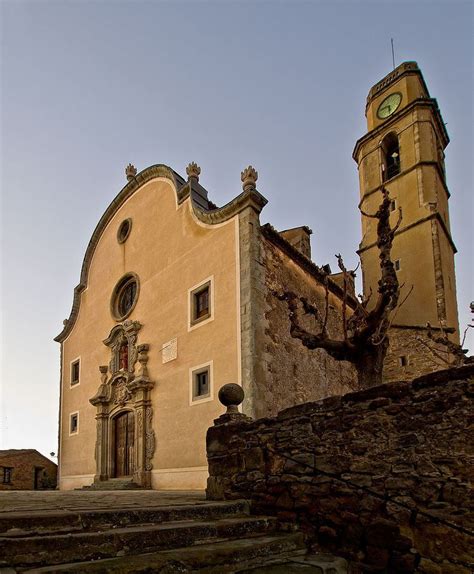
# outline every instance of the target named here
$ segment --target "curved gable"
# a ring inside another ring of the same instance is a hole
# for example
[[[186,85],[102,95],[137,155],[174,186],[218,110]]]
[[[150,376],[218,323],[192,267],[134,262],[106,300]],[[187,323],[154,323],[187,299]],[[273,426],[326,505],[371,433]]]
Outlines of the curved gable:
[[[139,173],[128,182],[110,204],[99,221],[89,242],[82,265],[79,284],[74,288],[73,304],[69,318],[65,320],[63,331],[53,339],[61,343],[66,339],[73,329],[78,317],[82,293],[88,284],[90,268],[93,257],[103,232],[124,203],[146,184],[155,179],[160,178],[169,179],[175,191],[177,205],[181,204],[190,197],[193,212],[199,222],[213,225],[225,222],[249,205],[259,213],[267,202],[265,198],[255,190],[247,190],[219,209],[208,202],[206,190],[196,181],[191,178],[187,181],[168,166],[161,164],[156,164],[145,169]]]

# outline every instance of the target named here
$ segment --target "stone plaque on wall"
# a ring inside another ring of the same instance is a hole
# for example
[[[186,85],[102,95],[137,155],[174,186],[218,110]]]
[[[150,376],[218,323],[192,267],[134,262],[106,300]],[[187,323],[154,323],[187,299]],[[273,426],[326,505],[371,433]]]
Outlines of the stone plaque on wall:
[[[175,338],[163,344],[162,351],[162,362],[163,364],[171,361],[177,358],[177,338]]]

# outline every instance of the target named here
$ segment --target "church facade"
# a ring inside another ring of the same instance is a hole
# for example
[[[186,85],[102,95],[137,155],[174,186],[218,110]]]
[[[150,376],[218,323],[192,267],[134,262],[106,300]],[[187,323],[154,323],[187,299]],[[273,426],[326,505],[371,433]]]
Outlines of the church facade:
[[[61,346],[59,488],[69,489],[126,477],[138,485],[160,489],[204,489],[207,477],[205,433],[222,411],[217,395],[221,386],[235,382],[245,389],[244,413],[255,418],[272,416],[285,407],[355,390],[356,378],[352,364],[332,359],[323,349],[309,350],[290,335],[287,304],[277,296],[288,289],[309,300],[321,312],[329,337],[342,338],[342,308],[350,314],[352,293],[344,293],[340,276],[311,262],[310,228],[301,227],[279,232],[258,219],[267,201],[256,189],[257,172],[250,166],[241,173],[243,192],[224,207],[216,208],[199,182],[200,168],[192,162],[187,169],[187,180],[165,165],[155,165],[138,172],[131,164],[126,168],[127,182],[100,219],[86,251],[79,284],[75,289],[72,311],[57,339]],[[448,218],[442,223],[437,212],[447,214],[447,192],[438,165],[447,140],[439,121],[437,107],[422,91],[424,84],[418,68],[398,68],[381,89],[368,96],[368,134],[358,141],[354,154],[361,175],[361,205],[364,211],[377,210],[377,191],[384,183],[403,212],[407,231],[401,225],[394,247],[406,280],[416,282],[416,296],[398,320],[403,329],[421,328],[424,321],[444,317],[456,328],[455,300],[446,295],[444,305],[437,303],[442,289],[435,254],[439,251],[444,283],[454,280]],[[374,245],[374,229],[363,220],[363,238],[360,249],[365,292],[376,289],[378,262]],[[411,241],[418,245],[427,270],[421,288],[415,271],[409,276]],[[400,347],[394,344],[387,364],[395,364],[388,377],[405,377],[407,364],[399,364]],[[398,167],[385,177],[387,157],[394,163],[393,153],[399,153]],[[427,315],[410,313],[422,305],[427,308]],[[428,148],[437,154],[435,159],[426,158]],[[421,151],[420,140],[432,142]]]
[[[246,395],[243,412],[254,417],[270,415],[287,406],[350,390],[353,379],[352,366],[328,358],[323,350],[310,355],[289,333],[287,307],[274,294],[290,286],[314,300],[326,300],[325,273],[310,261],[309,228],[299,228],[280,233],[259,223],[259,214],[267,201],[256,189],[257,172],[251,166],[242,173],[243,193],[222,208],[216,208],[208,199],[206,190],[199,185],[199,166],[190,163],[185,180],[167,166],[154,165],[137,174],[132,165],[127,168],[128,182],[106,211],[94,233],[86,253],[70,316],[56,340],[61,343],[60,488],[68,489],[121,477],[131,477],[139,485],[157,488],[204,488],[206,480],[205,434],[214,419],[223,412],[217,396],[220,386],[232,382],[242,385]],[[328,327],[337,337],[342,291],[336,281],[328,280],[329,311]]]

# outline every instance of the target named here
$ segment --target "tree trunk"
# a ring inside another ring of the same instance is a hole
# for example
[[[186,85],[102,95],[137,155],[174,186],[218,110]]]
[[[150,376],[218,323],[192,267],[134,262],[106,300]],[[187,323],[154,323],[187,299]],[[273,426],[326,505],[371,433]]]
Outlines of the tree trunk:
[[[379,345],[373,345],[367,342],[367,345],[359,355],[354,362],[358,378],[358,384],[360,389],[368,388],[382,384],[383,366],[385,357],[388,347],[388,341],[386,337]]]

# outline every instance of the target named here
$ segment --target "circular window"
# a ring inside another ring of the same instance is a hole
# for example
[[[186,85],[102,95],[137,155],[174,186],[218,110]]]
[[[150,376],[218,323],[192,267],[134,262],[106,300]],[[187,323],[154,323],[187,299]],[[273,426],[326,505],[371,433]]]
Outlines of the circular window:
[[[111,302],[111,311],[116,320],[120,321],[126,318],[132,311],[136,304],[138,298],[139,284],[137,275],[133,273],[129,273],[120,280],[114,290]]]
[[[130,233],[132,224],[132,220],[129,218],[125,220],[120,224],[117,234],[117,239],[119,243],[124,243],[128,237]]]

